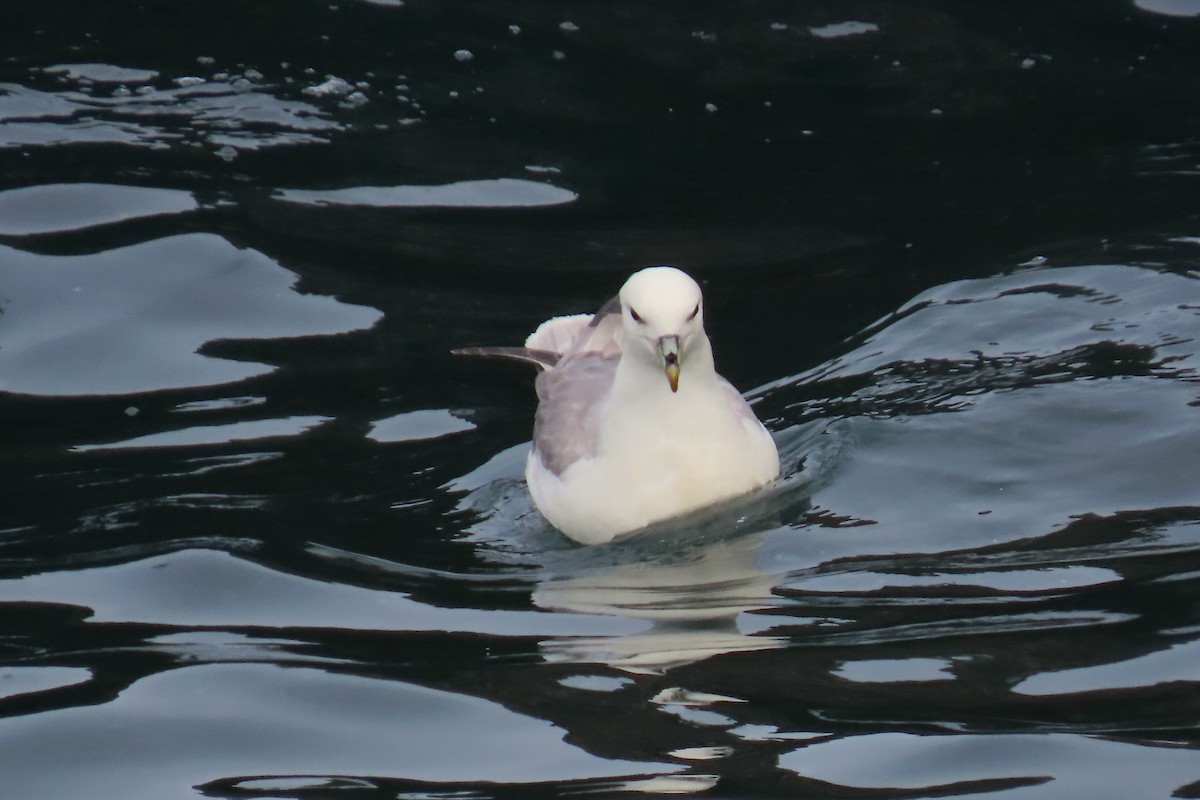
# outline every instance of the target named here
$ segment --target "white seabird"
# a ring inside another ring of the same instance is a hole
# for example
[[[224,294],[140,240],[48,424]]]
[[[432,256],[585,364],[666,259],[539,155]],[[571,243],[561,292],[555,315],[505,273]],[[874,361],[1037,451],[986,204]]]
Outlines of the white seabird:
[[[775,443],[743,397],[715,369],[710,343],[704,329],[701,288],[690,276],[672,266],[646,268],[631,276],[614,299],[596,314],[553,318],[542,324],[521,348],[469,348],[459,353],[506,356],[533,362],[543,369],[536,382],[539,403],[525,476],[534,503],[549,522],[573,540],[587,544],[601,543],[650,524],[748,492],[777,478],[781,469]]]

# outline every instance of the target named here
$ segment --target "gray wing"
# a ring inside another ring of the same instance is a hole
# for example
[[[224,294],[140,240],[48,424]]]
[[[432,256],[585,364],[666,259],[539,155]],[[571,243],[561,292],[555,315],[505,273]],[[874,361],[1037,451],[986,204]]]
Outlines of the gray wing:
[[[544,466],[558,476],[577,460],[593,456],[596,451],[601,411],[611,390],[623,343],[620,298],[613,298],[598,310],[580,330],[557,364],[538,375],[536,386],[539,402],[535,418],[533,446]]]
[[[605,318],[615,314],[620,316],[621,310],[621,305],[619,296],[614,296],[605,303],[593,316],[589,323],[589,327],[596,327],[605,321]]]
[[[536,388],[539,399],[534,428],[533,447],[547,469],[558,476],[577,460],[590,457],[596,453],[600,414],[611,389],[619,357],[590,352],[566,358],[557,366],[539,374],[536,380]]]

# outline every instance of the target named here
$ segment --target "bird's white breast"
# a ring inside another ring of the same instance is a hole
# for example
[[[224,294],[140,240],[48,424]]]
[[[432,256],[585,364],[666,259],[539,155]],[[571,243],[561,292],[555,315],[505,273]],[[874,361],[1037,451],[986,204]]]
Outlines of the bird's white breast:
[[[684,386],[678,394],[651,390],[634,401],[621,404],[619,417],[610,416],[603,425],[596,457],[579,460],[557,476],[545,469],[536,454],[531,454],[526,479],[535,501],[549,521],[573,539],[586,543],[606,542],[616,535],[744,493],[773,480],[779,473],[778,453],[768,432],[751,416],[730,413],[730,388],[715,382],[708,386]]]

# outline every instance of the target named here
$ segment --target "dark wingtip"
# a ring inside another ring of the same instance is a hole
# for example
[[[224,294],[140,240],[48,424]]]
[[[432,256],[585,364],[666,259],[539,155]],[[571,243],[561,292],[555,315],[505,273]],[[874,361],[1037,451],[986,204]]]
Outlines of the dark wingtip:
[[[603,318],[611,314],[619,314],[621,310],[620,300],[619,296],[615,296],[605,303],[593,316],[587,325],[593,328],[599,325]]]
[[[493,358],[515,361],[534,365],[541,369],[548,369],[556,366],[560,358],[559,354],[551,351],[518,347],[475,347],[454,348],[449,351],[453,355],[474,357]]]

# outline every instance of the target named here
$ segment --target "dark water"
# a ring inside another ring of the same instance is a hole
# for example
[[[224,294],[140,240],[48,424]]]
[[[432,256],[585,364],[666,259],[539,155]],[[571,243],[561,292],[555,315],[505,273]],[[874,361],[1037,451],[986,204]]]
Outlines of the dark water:
[[[1200,10],[1196,0],[1078,2],[574,3],[263,0],[259,2],[50,2],[7,9],[0,42],[0,796],[15,798],[520,798],[687,793],[708,797],[1200,798]],[[751,397],[781,446],[788,476],[769,492],[605,547],[577,548],[539,522],[519,477],[534,405],[530,376],[509,365],[454,360],[451,346],[517,343],[545,317],[597,307],[636,267],[668,261],[702,278],[719,367]]]

